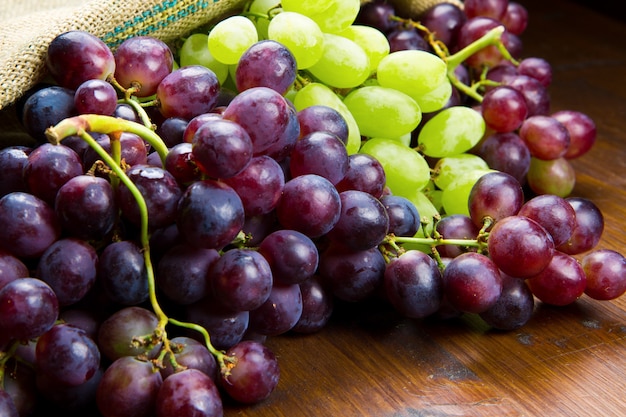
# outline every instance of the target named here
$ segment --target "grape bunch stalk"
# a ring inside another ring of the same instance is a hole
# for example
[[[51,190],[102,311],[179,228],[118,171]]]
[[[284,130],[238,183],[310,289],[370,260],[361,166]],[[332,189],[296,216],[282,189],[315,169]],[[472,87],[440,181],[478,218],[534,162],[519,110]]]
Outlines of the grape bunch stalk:
[[[112,416],[223,416],[226,401],[252,405],[266,400],[279,385],[279,361],[264,341],[288,333],[311,334],[322,330],[332,318],[337,301],[348,305],[376,299],[408,318],[479,316],[488,326],[505,331],[520,328],[532,318],[537,301],[558,306],[569,305],[585,295],[597,300],[613,300],[626,292],[625,256],[610,249],[595,250],[604,229],[604,216],[592,201],[571,195],[576,177],[569,160],[583,156],[595,143],[595,124],[585,114],[571,110],[549,113],[550,67],[546,59],[521,57],[521,37],[529,18],[522,5],[507,0],[436,4],[419,16],[400,16],[389,2],[252,0],[238,13],[185,37],[175,46],[147,36],[130,37],[114,50],[86,31],[68,31],[51,41],[46,63],[50,78],[27,93],[18,104],[19,119],[35,144],[10,146],[0,152],[0,414],[12,417],[58,410],[66,414]]]

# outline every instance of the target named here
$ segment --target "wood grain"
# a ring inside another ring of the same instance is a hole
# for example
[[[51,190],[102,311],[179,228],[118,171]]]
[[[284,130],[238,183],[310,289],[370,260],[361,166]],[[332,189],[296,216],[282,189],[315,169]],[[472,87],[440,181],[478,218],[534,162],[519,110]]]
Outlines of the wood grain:
[[[339,305],[331,323],[319,333],[305,336],[284,335],[268,339],[267,343],[280,358],[281,380],[275,392],[267,401],[249,408],[226,403],[225,416],[269,417],[274,416],[408,417],[414,416],[624,416],[626,410],[626,296],[611,302],[594,301],[584,296],[573,305],[559,308],[538,304],[533,318],[519,330],[508,332],[493,331],[471,316],[445,321],[404,319],[385,307],[372,303],[357,305]],[[524,0],[530,14],[530,24],[523,36],[524,56],[538,56],[546,59],[553,65],[553,83],[550,89],[553,110],[570,109],[587,113],[597,122],[598,140],[591,152],[573,163],[578,175],[573,195],[592,199],[605,215],[605,232],[598,246],[626,253],[625,223],[626,213],[626,61],[626,24],[572,2],[561,0]]]

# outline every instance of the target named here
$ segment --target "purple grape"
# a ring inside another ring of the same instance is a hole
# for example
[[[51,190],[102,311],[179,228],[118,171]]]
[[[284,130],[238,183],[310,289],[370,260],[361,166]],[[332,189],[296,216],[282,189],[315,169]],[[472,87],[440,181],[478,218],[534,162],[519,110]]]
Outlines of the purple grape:
[[[492,169],[510,174],[521,184],[526,184],[526,175],[529,170],[531,158],[530,151],[524,142],[517,133],[513,132],[507,133],[495,133],[488,136],[482,141],[478,150],[478,154],[488,165]]]
[[[473,14],[465,21],[459,29],[458,38],[458,48],[462,49],[483,36],[491,30],[497,27],[502,26],[499,20],[489,16]],[[483,48],[466,59],[464,63],[469,67],[476,70],[480,70],[484,66],[492,67],[499,64],[503,61],[502,55],[496,46],[492,45],[487,47]],[[508,35],[506,29],[501,36],[502,42],[506,44]],[[467,16],[467,11],[465,7],[466,14]]]
[[[214,381],[217,381],[218,367],[215,357],[204,344],[190,337],[184,336],[178,336],[171,339],[170,343],[174,351],[174,355],[177,365],[198,370],[206,375]],[[164,379],[175,372],[170,361],[166,359],[163,367],[160,371]]]
[[[21,259],[38,257],[55,241],[61,236],[61,228],[53,208],[43,200],[31,194],[20,192],[12,192],[0,198],[0,248]]]
[[[174,59],[172,53],[167,44],[156,38],[148,36],[136,36],[126,39],[117,47],[114,54],[115,62],[115,80],[123,87],[127,89],[133,87],[137,88],[132,94],[140,97],[146,97],[156,94],[159,83],[172,71]]]
[[[119,137],[119,141],[121,149],[121,153],[120,158],[123,159],[128,166],[141,165],[146,165],[148,151],[146,143],[141,137],[133,133],[123,131]],[[92,147],[88,147],[83,155],[83,164],[86,170],[90,170],[96,161],[102,160]],[[109,135],[102,135],[95,139],[101,147],[109,154],[111,154],[111,139]]]
[[[526,75],[536,79],[545,87],[549,87],[552,81],[552,69],[550,63],[545,59],[537,57],[528,57],[521,60],[517,68],[518,74]]]
[[[566,197],[570,195],[573,190],[576,183],[576,171],[570,162],[563,157],[551,160],[542,160],[538,158],[531,157],[529,168],[527,175],[527,183],[531,190],[536,194],[553,194],[562,197]]]
[[[21,121],[27,133],[39,144],[47,143],[47,139],[45,135],[45,130],[51,126],[55,125],[64,119],[76,115],[76,109],[74,103],[74,90],[55,85],[37,91],[28,97],[23,106],[21,117]]]
[[[502,85],[489,90],[484,94],[481,106],[481,112],[487,126],[496,132],[512,132],[518,129],[525,120],[528,114],[528,109],[525,97],[517,90],[506,85]]]
[[[79,114],[92,114],[111,115],[116,111],[118,98],[115,88],[108,81],[97,79],[92,79],[84,82],[76,89],[74,97],[74,103],[76,110]]]
[[[433,314],[439,310],[443,294],[443,279],[441,271],[433,258],[418,250],[409,250],[391,261],[387,266],[384,273],[384,285],[386,297],[396,310],[406,317],[413,318],[422,318]]]
[[[192,140],[192,154],[197,167],[208,177],[221,179],[233,177],[244,169],[251,160],[253,153],[253,145],[250,137],[244,128],[234,122],[224,119],[216,119],[203,123],[195,133]]]
[[[495,172],[488,173],[479,178],[471,189],[468,201],[469,214],[475,225],[479,228],[483,226],[486,216],[497,222],[503,218],[517,214],[519,210],[524,203],[524,195],[523,190],[519,182],[512,175],[502,172]]]
[[[528,10],[521,3],[514,1],[509,1],[504,15],[502,16],[501,21],[502,23],[510,33],[517,35],[521,35],[525,30],[528,24]]]
[[[270,88],[283,95],[290,89],[296,78],[297,70],[296,61],[293,55],[285,46],[278,42],[273,40],[268,39],[259,41],[248,48],[239,59],[235,73],[235,80],[237,88],[239,92],[255,87],[265,87]]]
[[[550,262],[555,251],[554,241],[545,228],[532,219],[519,215],[513,215],[500,220],[490,229],[488,240],[488,249],[490,258],[506,274],[519,278],[526,278],[540,273]]]
[[[86,241],[74,238],[61,238],[48,247],[41,256],[37,264],[37,277],[47,283],[55,292],[59,305],[63,307],[74,304],[82,299],[96,283],[98,258],[95,248]]]
[[[388,233],[397,236],[411,237],[415,235],[421,226],[420,216],[414,204],[407,198],[397,195],[383,195],[380,200],[387,212],[389,220]]]
[[[303,303],[303,309],[300,317],[291,330],[296,333],[307,334],[316,332],[324,328],[330,319],[334,310],[334,302],[333,295],[323,285],[319,276],[316,275],[299,284],[302,295]]]
[[[243,205],[241,199],[231,187],[225,183],[212,180],[206,180],[193,183],[185,191],[179,201],[176,223],[183,238],[190,244],[205,248],[220,250],[233,241],[243,227],[245,216]]]
[[[105,371],[97,388],[96,399],[98,410],[103,417],[112,417],[121,415],[139,417],[148,417],[154,415],[157,395],[163,382],[161,374],[155,371],[151,362],[141,360],[131,356],[125,356],[114,361]]]
[[[28,160],[28,156],[32,148],[25,146],[17,145],[15,146],[10,146],[0,149],[0,197],[15,191],[27,192],[28,189],[23,177],[23,168]]]
[[[534,220],[545,228],[550,234],[554,242],[557,247],[565,243],[571,236],[576,225],[576,214],[574,208],[563,198],[555,195],[548,194],[536,196],[526,202],[519,210],[518,215],[524,216]]]
[[[187,321],[195,323],[205,328],[210,336],[212,345],[217,349],[224,350],[229,348],[241,341],[249,326],[250,320],[250,312],[246,311],[234,311],[222,305],[210,296],[184,307],[184,314]],[[190,337],[198,337],[198,334],[194,332]]]
[[[470,217],[464,214],[453,214],[442,217],[435,225],[437,232],[441,235],[443,239],[476,239],[479,233],[479,229]],[[465,246],[445,244],[436,246],[437,251],[441,257],[453,258],[467,251],[475,251],[475,248],[470,248]]]
[[[258,403],[268,398],[277,386],[280,375],[280,370],[277,358],[269,348],[261,343],[253,341],[243,341],[227,350],[226,354],[237,358],[235,365],[230,371],[229,375],[221,374],[220,385],[229,396],[239,403],[248,404]]]
[[[323,105],[311,105],[300,110],[297,114],[300,127],[300,138],[310,133],[322,131],[330,133],[336,136],[345,144],[347,143],[349,131],[348,126],[345,119],[340,112],[333,108]]]
[[[0,250],[0,289],[10,282],[18,278],[30,277],[30,271],[24,262],[18,258],[5,251]]]
[[[479,314],[482,319],[490,326],[496,329],[503,330],[512,330],[520,328],[528,322],[533,315],[535,303],[533,294],[530,290],[525,281],[502,273],[502,291],[500,296],[494,305]]]
[[[505,13],[508,5],[508,0],[464,0],[464,13],[470,18],[478,16],[484,16],[492,18],[496,20],[501,20]]]
[[[19,417],[18,410],[12,398],[9,393],[2,389],[0,392],[0,415],[7,417]]]
[[[108,316],[99,326],[96,341],[102,355],[111,361],[115,361],[119,358],[146,354],[152,351],[156,351],[160,345],[154,348],[147,346],[133,346],[132,342],[134,337],[148,336],[152,334],[158,325],[158,319],[152,311],[142,307],[136,306],[130,306],[119,309]]]
[[[266,259],[271,269],[273,278],[275,282],[285,285],[298,283],[302,283],[312,277],[316,271],[319,264],[319,253],[316,245],[309,237],[298,231],[285,229],[275,231],[267,235],[261,242],[258,248],[259,253]]]
[[[211,121],[216,120],[223,120],[222,115],[216,112],[212,111],[211,112],[203,113],[194,117],[188,121],[187,125],[183,132],[182,140],[185,142],[192,143],[195,135],[199,128],[204,124]]]
[[[328,132],[316,131],[308,134],[300,138],[296,143],[290,155],[290,163],[289,167],[292,178],[302,175],[309,174],[315,174],[324,177],[334,185],[343,179],[349,167],[349,158],[347,150],[344,143],[336,136]]]
[[[541,115],[548,115],[550,108],[550,97],[546,88],[535,78],[522,74],[518,74],[510,77],[507,77],[503,80],[505,85],[512,87],[522,93],[525,97],[528,109],[528,116]]]
[[[268,298],[272,289],[273,281],[272,272],[269,264],[262,254],[254,250],[239,248],[233,248],[223,253],[215,262],[210,269],[209,280],[211,285],[213,297],[226,307],[238,311],[249,311],[260,307]]]
[[[453,50],[456,45],[459,29],[467,19],[467,17],[461,8],[454,3],[442,2],[434,5],[424,12],[420,18],[420,22],[429,29],[430,32],[433,32],[436,39],[442,42],[447,46],[449,50]]]
[[[564,157],[570,144],[570,136],[566,127],[556,119],[550,116],[540,115],[533,115],[524,120],[519,130],[519,136],[527,145],[532,156],[539,159],[546,160],[552,160]]]
[[[586,281],[585,294],[594,299],[599,300],[611,300],[619,297],[626,292],[626,261],[623,255],[613,250],[607,249],[598,249],[583,256],[581,263],[586,276]]]
[[[187,369],[182,371],[172,374],[165,378],[158,391],[155,401],[155,405],[156,417],[223,417],[223,408],[221,396],[215,383],[211,378],[202,372],[196,369]]]
[[[93,79],[105,80],[115,72],[115,62],[113,54],[108,46],[100,39],[89,32],[78,30],[71,30],[55,36],[48,46],[46,57],[46,66],[50,74],[58,85],[71,89],[75,89],[86,80]]]
[[[159,103],[158,107],[163,117],[167,118],[172,117],[178,117],[189,120],[198,115],[209,112],[215,107],[220,89],[218,78],[213,71],[205,67],[198,65],[191,65],[176,69],[164,77],[157,87],[156,96]]]
[[[187,305],[195,302],[210,294],[209,271],[220,256],[217,250],[202,248],[183,243],[173,246],[163,254],[158,263],[155,273],[156,284],[166,297],[180,305]]]
[[[400,26],[386,34],[387,39],[390,47],[390,53],[407,50],[412,50],[429,51],[430,47],[428,43],[417,30],[417,29],[411,26]]]
[[[569,239],[557,247],[558,250],[567,254],[574,255],[589,251],[596,247],[599,242],[604,230],[604,216],[600,210],[593,201],[580,197],[569,197],[565,200],[574,208],[575,214],[575,226]]]
[[[526,281],[531,291],[538,299],[547,304],[561,306],[570,304],[577,300],[583,294],[586,287],[586,277],[583,269],[577,259],[572,256],[556,250],[550,262],[539,274],[529,277]]]
[[[176,180],[183,190],[188,185],[196,181],[201,180],[202,175],[195,162],[192,152],[192,143],[183,142],[177,144],[170,148],[165,159],[164,167]]]
[[[378,160],[367,154],[355,153],[349,155],[349,163],[348,168],[342,180],[336,184],[336,188],[340,192],[353,189],[366,192],[379,199],[383,194],[386,181],[386,177],[384,169]]]
[[[302,300],[302,296],[299,284],[282,285],[275,283],[272,287],[268,298],[257,308],[250,311],[250,329],[256,333],[268,336],[276,336],[287,332],[293,328],[301,316],[303,308]]]
[[[16,279],[6,284],[0,291],[0,333],[11,338],[19,340],[26,340],[39,337],[54,325],[59,313],[59,305],[55,294],[51,287],[43,281],[36,278],[25,277]]]
[[[396,12],[393,4],[382,0],[377,0],[368,2],[362,4],[355,21],[357,23],[373,27],[384,33],[394,28],[398,24],[391,18],[396,16]]]
[[[450,305],[461,312],[478,314],[487,310],[493,306],[501,295],[502,287],[502,279],[497,266],[488,256],[473,252],[468,252],[459,255],[451,260],[445,268],[443,275],[443,282],[444,294]]]
[[[166,145],[170,149],[183,142],[183,135],[188,125],[189,121],[179,117],[171,117],[164,120],[157,127],[156,132],[161,138]]]
[[[136,305],[148,300],[149,295],[146,266],[143,252],[136,242],[129,240],[119,240],[109,244],[102,251],[99,256],[97,278],[102,289],[108,298],[115,303],[126,306]]]
[[[330,231],[338,221],[341,215],[341,199],[339,193],[330,181],[318,175],[312,174],[307,174],[293,178],[285,183],[282,195],[276,207],[276,213],[280,224],[285,228],[299,231],[312,238],[320,237]]]
[[[593,146],[596,141],[597,133],[597,129],[594,121],[587,115],[578,111],[568,110],[562,110],[554,113],[551,116],[563,124],[569,133],[570,139],[570,143],[564,157],[568,159],[572,159],[577,158],[587,153]]]

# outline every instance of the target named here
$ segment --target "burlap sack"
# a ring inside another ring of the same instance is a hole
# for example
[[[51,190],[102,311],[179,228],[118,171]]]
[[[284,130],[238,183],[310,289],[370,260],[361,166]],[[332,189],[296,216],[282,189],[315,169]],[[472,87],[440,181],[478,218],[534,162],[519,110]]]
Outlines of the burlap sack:
[[[1,0],[0,5],[0,147],[27,140],[10,107],[30,88],[45,77],[45,57],[48,44],[59,33],[75,29],[86,30],[101,38],[113,48],[127,38],[138,35],[151,35],[168,42],[184,36],[197,28],[218,20],[241,9],[247,0],[31,0]],[[428,7],[443,1],[453,1],[459,4],[459,0],[397,0],[391,2],[404,16],[417,16]],[[364,3],[370,0],[360,0]]]

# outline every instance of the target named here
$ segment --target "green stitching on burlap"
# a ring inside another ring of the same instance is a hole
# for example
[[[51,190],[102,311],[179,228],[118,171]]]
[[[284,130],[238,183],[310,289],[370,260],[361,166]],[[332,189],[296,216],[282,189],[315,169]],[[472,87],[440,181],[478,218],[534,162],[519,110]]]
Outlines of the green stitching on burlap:
[[[136,16],[132,19],[126,21],[120,26],[115,27],[114,29],[103,36],[102,39],[109,47],[116,47],[126,39],[130,37],[139,35],[144,36],[148,36],[166,27],[182,20],[200,11],[209,7],[209,3],[216,3],[221,0],[164,0],[162,3],[158,4]]]

